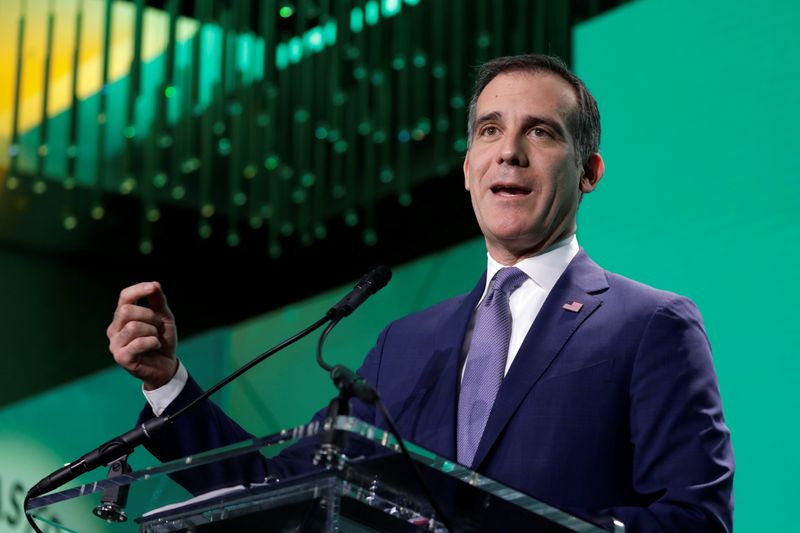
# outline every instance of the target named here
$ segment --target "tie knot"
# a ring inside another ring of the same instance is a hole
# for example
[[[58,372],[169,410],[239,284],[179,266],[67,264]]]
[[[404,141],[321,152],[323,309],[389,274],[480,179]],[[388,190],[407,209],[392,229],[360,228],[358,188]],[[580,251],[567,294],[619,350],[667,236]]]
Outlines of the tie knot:
[[[523,271],[515,267],[506,267],[499,270],[495,275],[493,279],[493,290],[500,290],[509,295],[522,285],[528,277]]]

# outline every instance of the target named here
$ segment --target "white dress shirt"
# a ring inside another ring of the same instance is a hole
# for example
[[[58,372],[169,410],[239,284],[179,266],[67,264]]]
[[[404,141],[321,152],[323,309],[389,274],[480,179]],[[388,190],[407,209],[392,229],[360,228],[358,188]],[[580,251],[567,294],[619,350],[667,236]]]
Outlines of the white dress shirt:
[[[505,369],[507,373],[521,345],[547,297],[555,284],[579,250],[577,237],[573,234],[550,247],[541,254],[521,260],[513,266],[525,272],[529,278],[508,298],[512,323],[512,327]],[[497,262],[488,254],[486,284],[478,306],[487,294],[489,284],[497,271],[506,266]],[[474,327],[475,315],[473,315],[463,343],[461,371],[462,378]]]
[[[151,391],[145,390],[143,385],[142,390],[147,401],[151,407],[153,412],[156,416],[160,416],[166,408],[180,393],[183,389],[188,379],[188,372],[179,359],[178,364],[178,368],[174,377],[168,383],[157,389]]]
[[[527,274],[528,278],[509,298],[509,304],[512,321],[512,329],[505,371],[507,373],[523,341],[547,297],[555,284],[579,250],[579,245],[574,234],[555,244],[541,254],[521,260],[515,266]],[[150,391],[142,389],[146,399],[156,416],[160,416],[166,408],[182,391],[188,379],[188,372],[179,360],[178,370],[172,380],[160,388]],[[497,262],[487,253],[488,258],[486,284],[481,300],[486,296],[489,282],[499,270],[505,266]],[[462,360],[466,360],[474,326],[474,313],[463,344]],[[462,361],[461,370],[462,379],[464,365]]]

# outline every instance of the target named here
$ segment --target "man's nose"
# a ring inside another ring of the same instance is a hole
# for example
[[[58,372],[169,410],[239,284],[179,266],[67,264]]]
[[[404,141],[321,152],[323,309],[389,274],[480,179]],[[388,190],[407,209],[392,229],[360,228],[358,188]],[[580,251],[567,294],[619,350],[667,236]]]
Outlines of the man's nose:
[[[529,161],[525,144],[524,136],[516,135],[507,135],[502,141],[497,158],[497,164],[506,164],[516,166],[528,166]]]

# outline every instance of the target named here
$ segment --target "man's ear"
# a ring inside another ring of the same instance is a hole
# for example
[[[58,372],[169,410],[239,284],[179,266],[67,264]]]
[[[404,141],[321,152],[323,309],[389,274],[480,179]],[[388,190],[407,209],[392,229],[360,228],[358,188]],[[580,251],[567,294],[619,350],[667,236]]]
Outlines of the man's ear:
[[[469,161],[468,163],[469,157],[469,151],[466,152],[464,159],[463,167],[464,179],[464,187],[468,192],[470,188],[469,185]]]
[[[589,156],[584,166],[584,172],[580,179],[579,187],[582,193],[589,193],[594,190],[602,177],[605,169],[603,160],[600,154],[596,152]]]

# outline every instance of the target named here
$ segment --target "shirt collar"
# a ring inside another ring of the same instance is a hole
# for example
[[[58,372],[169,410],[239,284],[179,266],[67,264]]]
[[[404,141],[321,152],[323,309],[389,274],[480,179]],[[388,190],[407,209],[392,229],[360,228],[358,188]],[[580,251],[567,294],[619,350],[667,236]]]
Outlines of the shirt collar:
[[[566,269],[579,250],[576,234],[572,235],[556,243],[541,253],[520,261],[513,266],[521,270],[540,287],[549,292]],[[494,260],[487,252],[488,257],[486,284],[484,288],[484,296],[488,289],[488,285],[496,273],[505,266]]]

